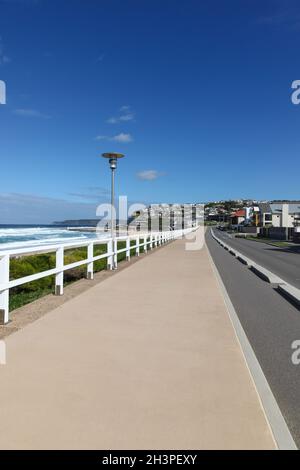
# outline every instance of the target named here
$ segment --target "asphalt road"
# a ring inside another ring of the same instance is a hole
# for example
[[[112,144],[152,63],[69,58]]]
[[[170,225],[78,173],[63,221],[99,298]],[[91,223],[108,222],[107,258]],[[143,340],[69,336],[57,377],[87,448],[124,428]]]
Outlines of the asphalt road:
[[[300,245],[278,248],[265,243],[247,240],[239,238],[234,238],[231,234],[218,230],[214,230],[215,235],[222,240],[250,258],[279,276],[286,281],[298,288],[300,288]]]
[[[211,236],[210,231],[207,231],[206,238],[207,245],[246,334],[253,348],[283,415],[298,447],[300,448],[300,365],[294,365],[291,360],[293,350],[290,346],[294,340],[300,340],[300,311],[281,296],[278,292],[256,275],[218,244]],[[247,247],[251,242],[256,248],[260,243],[247,241]],[[283,277],[282,271],[277,273]]]

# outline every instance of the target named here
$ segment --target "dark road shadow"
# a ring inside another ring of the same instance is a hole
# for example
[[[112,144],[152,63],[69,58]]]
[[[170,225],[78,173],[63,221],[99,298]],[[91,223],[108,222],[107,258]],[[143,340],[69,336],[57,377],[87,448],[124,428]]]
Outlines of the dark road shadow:
[[[300,245],[298,246],[277,247],[274,247],[269,245],[269,246],[265,248],[266,250],[279,252],[295,254],[300,254]]]

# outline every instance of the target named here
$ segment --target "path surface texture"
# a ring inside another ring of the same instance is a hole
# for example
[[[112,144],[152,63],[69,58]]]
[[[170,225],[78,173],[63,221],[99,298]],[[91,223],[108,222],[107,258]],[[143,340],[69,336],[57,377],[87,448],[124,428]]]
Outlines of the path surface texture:
[[[273,449],[275,445],[225,306],[220,287],[213,271],[206,247],[198,251],[185,251],[185,240],[178,240],[144,257],[139,261],[71,300],[6,339],[7,365],[0,365],[0,448],[9,449],[248,449]]]

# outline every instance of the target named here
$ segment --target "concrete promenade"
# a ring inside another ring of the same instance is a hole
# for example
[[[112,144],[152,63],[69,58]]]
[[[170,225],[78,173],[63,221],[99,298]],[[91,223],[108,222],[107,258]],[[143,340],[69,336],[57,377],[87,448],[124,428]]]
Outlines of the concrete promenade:
[[[184,251],[185,240],[178,240],[158,250],[59,307],[6,339],[7,365],[0,367],[0,449],[7,449],[207,449],[273,449],[275,445],[227,312],[219,285],[211,266],[206,247],[199,251]]]

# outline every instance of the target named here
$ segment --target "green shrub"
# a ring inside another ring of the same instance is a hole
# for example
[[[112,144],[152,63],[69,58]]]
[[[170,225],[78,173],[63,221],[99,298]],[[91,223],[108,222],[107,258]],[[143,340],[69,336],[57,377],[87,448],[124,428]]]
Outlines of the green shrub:
[[[14,280],[37,273],[38,272],[44,271],[55,268],[55,255],[51,254],[46,254],[44,255],[39,255],[27,256],[19,258],[12,258],[10,262],[10,279]],[[46,277],[37,281],[31,282],[14,288],[14,292],[29,292],[34,291],[38,288],[39,289],[45,289],[50,288],[53,284],[52,277]]]

